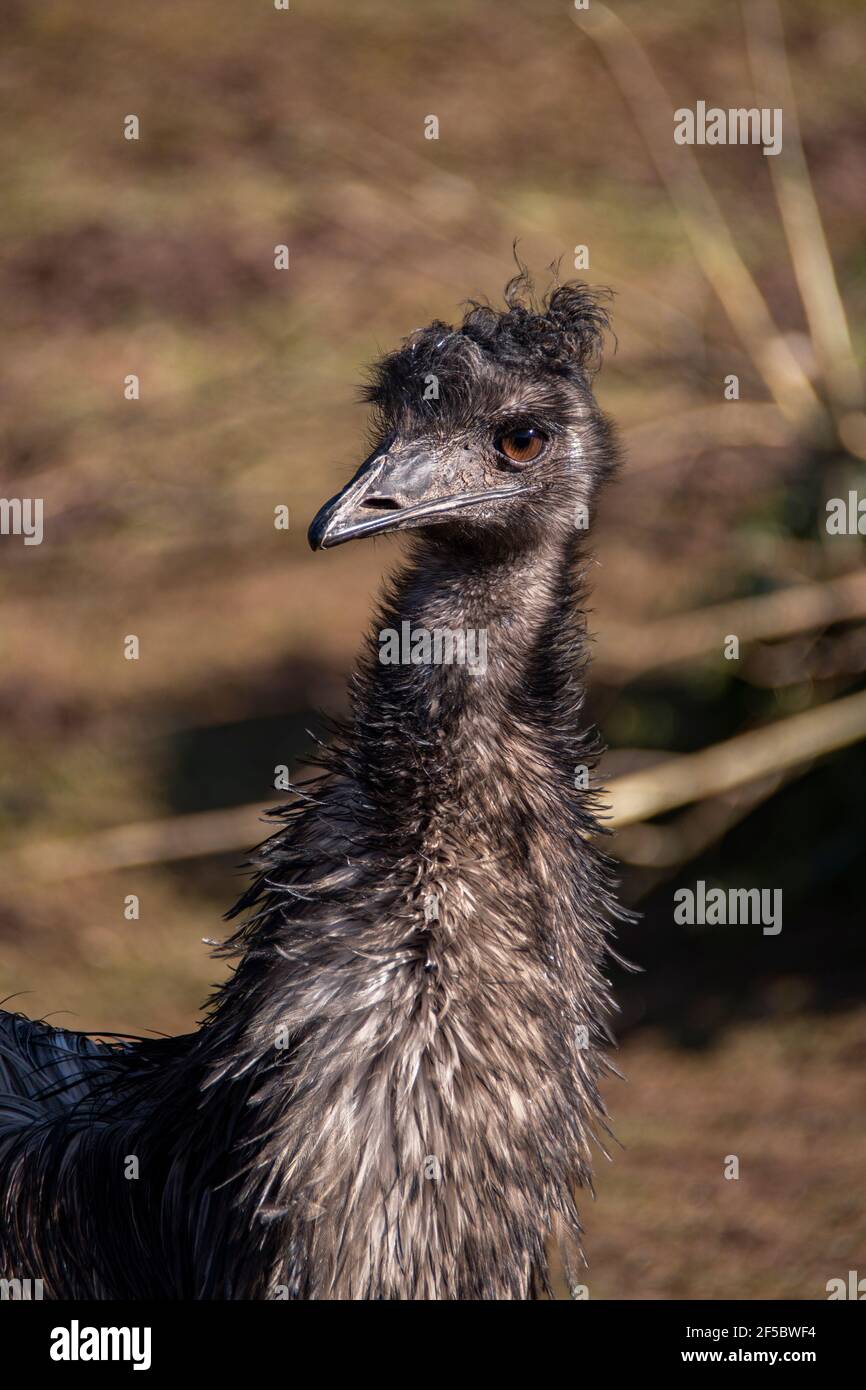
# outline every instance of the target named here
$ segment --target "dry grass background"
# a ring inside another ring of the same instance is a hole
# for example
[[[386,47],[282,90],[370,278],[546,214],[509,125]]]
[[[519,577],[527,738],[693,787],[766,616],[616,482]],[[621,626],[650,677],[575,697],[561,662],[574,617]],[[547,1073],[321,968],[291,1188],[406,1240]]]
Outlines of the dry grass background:
[[[791,432],[704,278],[618,86],[565,3],[301,4],[282,14],[267,5],[10,3],[3,12],[2,238],[4,494],[45,497],[46,539],[40,548],[3,538],[0,607],[0,851],[215,807],[274,802],[274,764],[299,765],[316,707],[334,709],[392,541],[310,556],[305,525],[363,455],[363,414],[353,397],[362,363],[431,316],[454,317],[467,295],[496,296],[510,272],[513,239],[536,271],[588,244],[591,280],[615,287],[618,344],[599,380],[599,397],[626,433],[630,462],[604,508],[595,543],[596,678],[590,698],[620,772],[794,712],[862,683],[862,628],[828,623],[791,645],[756,646],[736,673],[714,653],[663,679],[617,669],[632,636],[668,616],[848,572],[862,564],[863,540],[822,538],[823,499],[864,483],[863,458],[830,433]],[[670,929],[670,884],[646,868],[626,867],[626,893],[648,913],[623,948],[648,968],[647,980],[622,987],[624,1040],[610,1102],[624,1151],[599,1175],[599,1201],[587,1214],[592,1296],[821,1297],[827,1279],[866,1265],[866,1215],[858,1187],[866,1156],[860,896],[866,764],[857,749],[831,760],[677,873],[680,884],[710,874],[786,887],[785,947],[710,941]],[[189,1029],[218,970],[204,945],[239,886],[238,854],[44,883],[6,869],[0,884],[0,993],[72,1027],[132,1031]],[[858,352],[866,300],[864,22],[854,0],[782,5],[806,152]],[[650,7],[627,0],[616,7],[650,54],[675,106],[754,103],[741,23],[732,7],[676,0]],[[791,353],[822,390],[764,158],[755,148],[703,150],[702,164]],[[722,379],[739,374],[742,401],[723,404]],[[741,1155],[741,1182],[721,1178],[727,1153]],[[273,270],[273,246],[291,246],[291,271]],[[140,375],[141,401],[123,400],[123,377]],[[140,635],[141,660],[123,660],[123,636]],[[139,142],[121,138],[126,113],[141,118]],[[141,896],[141,920],[124,920],[125,895]],[[422,138],[427,114],[440,117],[439,142]],[[291,509],[289,532],[272,527],[279,503]]]

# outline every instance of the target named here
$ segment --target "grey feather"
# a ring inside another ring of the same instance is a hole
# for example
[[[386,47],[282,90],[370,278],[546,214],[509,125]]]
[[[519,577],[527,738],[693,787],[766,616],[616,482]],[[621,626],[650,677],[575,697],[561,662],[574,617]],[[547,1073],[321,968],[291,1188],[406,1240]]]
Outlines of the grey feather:
[[[456,330],[434,325],[379,365],[370,394],[378,410],[373,460],[411,448],[427,462],[436,499],[458,474],[471,489],[517,472],[494,448],[496,421],[532,419],[549,443],[522,491],[418,527],[407,563],[390,584],[351,683],[352,712],[321,753],[322,773],[276,812],[277,832],[256,852],[254,880],[235,909],[242,921],[222,951],[237,960],[197,1032],[177,1039],[104,1043],[0,1013],[0,1274],[42,1278],[51,1297],[111,1298],[524,1299],[546,1288],[548,1237],[560,1240],[572,1279],[581,1253],[576,1188],[591,1185],[592,1146],[607,1124],[599,1089],[611,1002],[603,968],[610,928],[618,916],[610,865],[597,844],[596,796],[574,773],[595,763],[600,746],[582,716],[585,652],[578,506],[590,507],[617,458],[613,436],[592,395],[589,362],[596,359],[605,315],[586,287],[561,287],[544,306],[532,305],[523,283],[511,286],[505,311],[472,306]],[[408,620],[414,627],[486,630],[490,661],[481,678],[459,665],[383,665],[377,633]],[[422,396],[431,371],[442,385],[438,402]]]

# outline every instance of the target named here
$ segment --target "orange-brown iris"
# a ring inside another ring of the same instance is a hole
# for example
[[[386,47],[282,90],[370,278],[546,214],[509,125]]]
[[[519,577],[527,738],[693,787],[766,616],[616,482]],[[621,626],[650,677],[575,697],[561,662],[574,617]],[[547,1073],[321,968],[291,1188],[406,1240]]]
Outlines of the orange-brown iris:
[[[530,428],[526,428],[512,431],[500,437],[497,443],[497,448],[509,459],[518,463],[525,463],[533,461],[541,453],[545,440],[537,430]]]

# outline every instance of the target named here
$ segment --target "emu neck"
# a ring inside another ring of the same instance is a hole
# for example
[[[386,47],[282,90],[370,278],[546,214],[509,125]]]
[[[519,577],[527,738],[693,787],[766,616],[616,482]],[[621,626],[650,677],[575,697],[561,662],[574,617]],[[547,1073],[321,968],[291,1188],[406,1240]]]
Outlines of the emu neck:
[[[464,557],[429,543],[419,546],[414,563],[398,576],[391,599],[374,630],[364,672],[367,688],[363,719],[385,712],[395,725],[402,725],[407,735],[455,737],[494,717],[507,726],[516,718],[545,725],[572,719],[583,632],[575,570],[576,548],[572,542],[553,542],[505,556]],[[461,756],[472,756],[469,747],[461,747]]]
[[[591,845],[592,815],[574,777],[574,763],[589,760],[579,730],[581,626],[570,545],[497,559],[460,560],[426,542],[393,585],[353,681],[353,718],[325,755],[330,772],[288,832],[266,845],[262,874],[241,905],[258,909],[235,943],[250,947],[222,995],[214,1020],[213,1079],[217,1089],[226,1076],[223,1029],[230,1031],[233,1080],[254,1085],[248,1182],[254,1209],[275,1216],[266,1229],[268,1287],[286,1286],[297,1297],[524,1298],[545,1262],[543,1233],[557,1224],[563,1239],[578,1239],[573,1185],[589,1176],[588,1119],[598,1109],[597,1056],[580,1041],[603,1011],[605,985],[596,968],[603,942],[606,889]],[[414,628],[486,631],[486,669],[475,674],[459,663],[382,662],[380,634],[406,622]],[[295,1041],[281,1067],[272,1041],[281,1029]]]

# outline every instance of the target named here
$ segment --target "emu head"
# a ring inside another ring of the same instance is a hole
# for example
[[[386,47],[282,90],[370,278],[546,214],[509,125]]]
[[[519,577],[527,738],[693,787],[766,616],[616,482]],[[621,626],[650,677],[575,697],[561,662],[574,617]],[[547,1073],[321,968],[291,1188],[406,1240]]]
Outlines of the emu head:
[[[615,463],[615,449],[607,422],[596,404],[591,384],[608,318],[602,301],[606,295],[577,282],[556,287],[539,306],[524,272],[506,286],[504,310],[471,302],[459,328],[437,322],[412,334],[401,347],[376,363],[363,397],[374,405],[374,448],[347,486],[321,508],[308,531],[312,549],[328,548],[355,538],[408,529],[420,530],[433,541],[467,550],[512,550],[585,530],[598,484]]]

